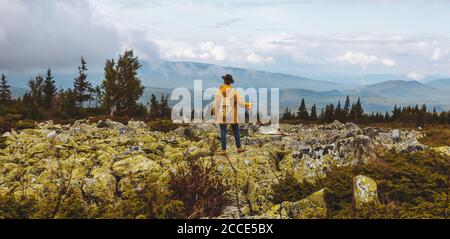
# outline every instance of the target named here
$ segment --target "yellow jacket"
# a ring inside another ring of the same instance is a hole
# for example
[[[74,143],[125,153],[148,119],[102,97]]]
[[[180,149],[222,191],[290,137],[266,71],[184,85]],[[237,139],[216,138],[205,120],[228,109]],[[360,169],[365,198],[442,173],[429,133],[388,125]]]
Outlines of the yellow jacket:
[[[221,124],[235,124],[239,123],[238,110],[238,105],[247,109],[251,109],[252,105],[251,103],[246,103],[239,93],[235,88],[230,85],[221,85],[217,91],[215,95],[213,106],[213,111],[215,118],[216,123]]]

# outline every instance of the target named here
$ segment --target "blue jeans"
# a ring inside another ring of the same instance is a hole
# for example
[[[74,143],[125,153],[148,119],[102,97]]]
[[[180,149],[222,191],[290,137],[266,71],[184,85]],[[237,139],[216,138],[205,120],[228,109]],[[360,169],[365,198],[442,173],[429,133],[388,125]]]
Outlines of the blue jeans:
[[[238,149],[241,148],[240,135],[239,128],[238,124],[230,124],[234,135],[236,146]],[[222,150],[226,150],[227,149],[226,144],[226,138],[227,128],[227,124],[220,124],[221,138]]]

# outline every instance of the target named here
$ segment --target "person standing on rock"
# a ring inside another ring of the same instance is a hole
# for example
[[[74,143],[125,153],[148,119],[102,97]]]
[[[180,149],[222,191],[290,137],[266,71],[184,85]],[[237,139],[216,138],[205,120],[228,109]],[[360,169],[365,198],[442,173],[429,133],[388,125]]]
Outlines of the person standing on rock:
[[[245,151],[241,146],[239,127],[238,106],[243,107],[246,109],[251,109],[253,104],[245,102],[239,93],[232,85],[234,81],[233,77],[229,74],[222,77],[224,84],[220,86],[215,95],[213,106],[212,113],[215,117],[215,121],[220,125],[220,130],[221,142],[222,150],[217,153],[220,155],[226,155],[226,148],[227,150],[226,141],[226,134],[228,125],[230,125],[233,132],[238,153],[241,153]]]

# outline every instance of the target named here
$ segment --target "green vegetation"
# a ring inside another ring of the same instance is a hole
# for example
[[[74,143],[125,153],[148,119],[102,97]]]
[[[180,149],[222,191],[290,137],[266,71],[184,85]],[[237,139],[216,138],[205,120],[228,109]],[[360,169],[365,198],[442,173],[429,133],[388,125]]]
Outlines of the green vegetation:
[[[181,125],[173,123],[171,120],[154,120],[149,122],[148,121],[148,126],[151,131],[168,132],[177,129]]]
[[[149,177],[143,179],[146,184],[139,190],[135,190],[130,194],[122,195],[120,200],[114,207],[98,198],[89,198],[78,188],[70,186],[68,182],[62,183],[60,187],[52,189],[43,200],[39,202],[32,198],[24,195],[8,194],[0,196],[0,218],[7,219],[28,219],[35,218],[48,219],[55,218],[59,219],[68,218],[72,219],[83,218],[111,218],[134,219],[158,219],[197,218],[218,216],[227,203],[225,195],[226,187],[222,183],[222,178],[214,172],[212,167],[203,167],[193,161],[189,165],[188,169],[172,174],[168,187],[163,187]]]
[[[298,182],[289,174],[273,187],[273,203],[279,203],[283,201],[296,201],[307,197],[309,192],[326,188],[326,195],[329,218],[448,218],[450,211],[450,157],[442,155],[432,150],[429,150],[412,154],[389,152],[380,158],[379,162],[353,167],[338,167],[332,168],[326,177],[313,185]],[[362,174],[374,179],[378,185],[378,195],[381,203],[378,207],[374,205],[358,210],[354,209],[352,181],[354,177]]]
[[[73,121],[77,119],[107,115],[110,117],[120,117],[122,116],[146,119],[148,115],[145,107],[137,102],[143,93],[143,87],[137,75],[140,64],[138,58],[134,54],[132,50],[127,50],[123,55],[119,55],[117,61],[113,59],[107,60],[105,66],[105,78],[100,86],[93,87],[88,79],[87,68],[87,63],[84,58],[81,58],[81,64],[78,68],[78,75],[74,80],[74,85],[73,89],[57,89],[53,74],[50,67],[44,75],[39,74],[28,82],[29,89],[23,96],[13,100],[6,76],[2,74],[0,80],[0,127],[1,133],[12,128],[28,128],[29,122],[51,120],[58,121]],[[168,108],[167,98],[162,98],[161,109],[166,118],[169,111]]]
[[[276,204],[279,204],[286,201],[295,202],[305,198],[312,194],[316,188],[314,184],[304,181],[302,183],[298,182],[296,178],[291,174],[287,173],[285,177],[281,179],[278,183],[272,186],[273,193],[273,197],[272,202]]]
[[[341,122],[351,122],[359,124],[388,124],[399,123],[405,125],[423,126],[428,125],[443,125],[450,124],[450,111],[446,112],[437,112],[435,108],[431,111],[428,111],[426,104],[419,107],[419,105],[414,106],[398,107],[395,105],[392,112],[379,113],[379,112],[369,114],[365,113],[360,99],[358,98],[357,102],[352,104],[351,103],[349,96],[347,96],[343,109],[340,100],[336,106],[333,104],[329,104],[324,107],[319,115],[317,115],[317,108],[315,104],[312,107],[310,113],[308,113],[304,99],[301,100],[301,103],[297,113],[292,113],[290,109],[286,108],[282,116],[282,121],[288,123],[308,122],[325,123],[330,123],[337,119]]]

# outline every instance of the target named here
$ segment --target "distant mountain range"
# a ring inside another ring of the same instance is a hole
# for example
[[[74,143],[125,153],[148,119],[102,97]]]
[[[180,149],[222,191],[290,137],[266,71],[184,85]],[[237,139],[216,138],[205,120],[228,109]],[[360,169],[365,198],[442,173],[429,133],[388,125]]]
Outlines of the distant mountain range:
[[[158,65],[151,65],[143,60],[139,76],[146,89],[142,98],[144,102],[148,101],[151,94],[170,94],[172,88],[183,87],[192,89],[194,80],[203,80],[203,89],[216,87],[222,83],[220,76],[227,74],[232,74],[236,81],[236,87],[247,88],[251,87],[260,88],[280,88],[280,106],[296,109],[304,97],[309,107],[315,102],[320,108],[329,103],[336,104],[339,99],[342,104],[348,94],[354,100],[360,97],[366,111],[370,112],[377,111],[382,112],[391,111],[394,105],[404,105],[427,104],[430,108],[435,107],[439,110],[450,110],[450,79],[431,80],[422,82],[405,80],[392,75],[374,75],[369,78],[375,83],[364,85],[354,83],[348,84],[337,83],[329,81],[317,80],[286,74],[231,67],[225,67],[216,65],[190,62],[163,62]],[[24,78],[19,75],[8,76],[10,84],[16,87],[12,88],[14,96],[22,96],[26,90],[26,82],[30,78]],[[73,75],[56,75],[55,79],[59,87],[65,88],[72,87]],[[99,84],[103,76],[99,74],[89,74],[89,80],[95,84]],[[387,80],[383,81],[383,76]]]
[[[152,67],[144,64],[140,75],[144,85],[153,87],[166,88],[175,88],[179,87],[192,88],[194,80],[202,80],[204,88],[216,87],[223,82],[220,76],[227,74],[232,74],[238,87],[247,88],[253,87],[257,88],[304,89],[318,91],[336,90],[351,89],[351,85],[342,84],[326,81],[320,81],[292,75],[279,73],[273,73],[262,71],[232,67],[226,67],[210,64],[187,62],[165,62],[157,67]]]

